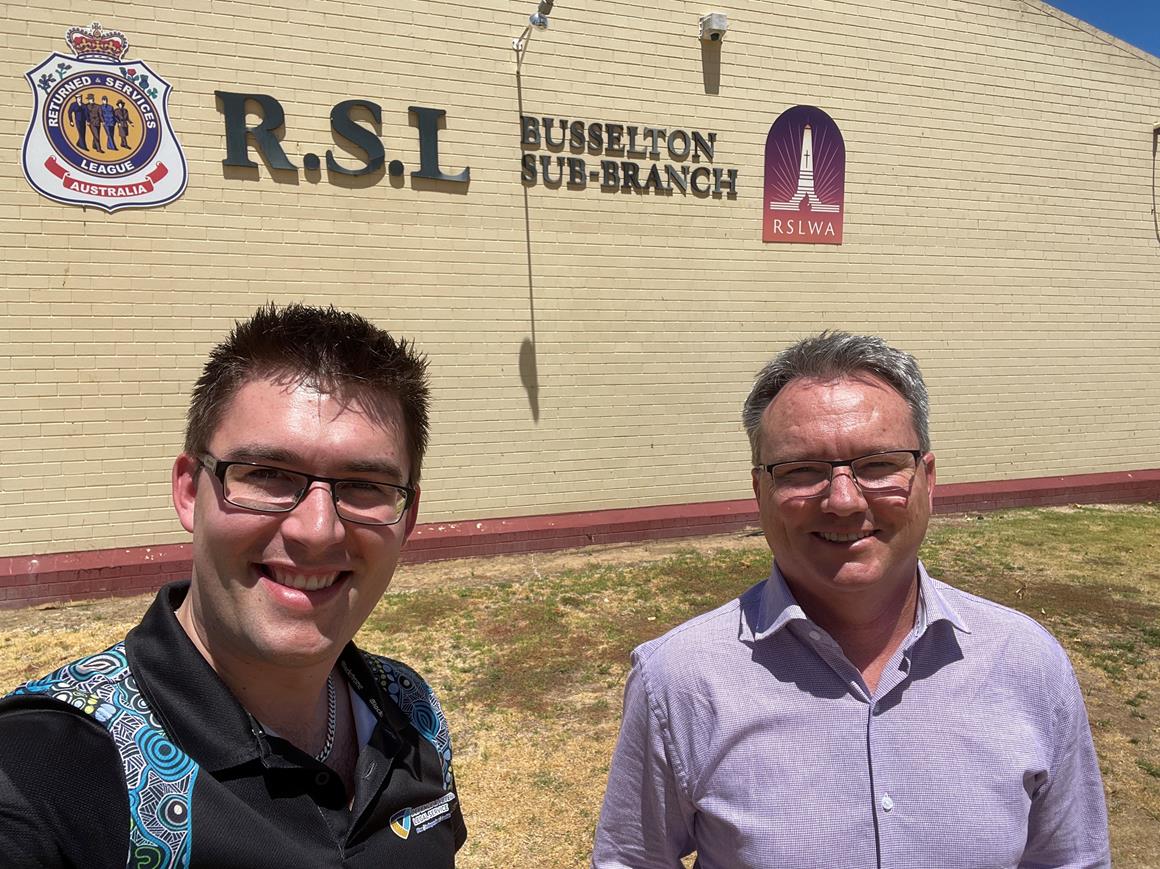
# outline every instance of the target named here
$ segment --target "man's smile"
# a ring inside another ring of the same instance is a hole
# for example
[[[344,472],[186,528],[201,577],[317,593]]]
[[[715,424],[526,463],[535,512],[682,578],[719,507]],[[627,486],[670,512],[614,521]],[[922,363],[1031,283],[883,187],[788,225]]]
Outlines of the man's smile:
[[[301,573],[288,568],[265,564],[261,564],[258,569],[264,574],[278,584],[299,590],[308,591],[315,591],[328,588],[341,578],[345,578],[350,575],[350,571],[333,571],[321,573]]]
[[[847,543],[854,542],[869,537],[873,536],[878,532],[871,530],[867,531],[863,531],[843,533],[827,532],[814,532],[815,536],[832,543]]]

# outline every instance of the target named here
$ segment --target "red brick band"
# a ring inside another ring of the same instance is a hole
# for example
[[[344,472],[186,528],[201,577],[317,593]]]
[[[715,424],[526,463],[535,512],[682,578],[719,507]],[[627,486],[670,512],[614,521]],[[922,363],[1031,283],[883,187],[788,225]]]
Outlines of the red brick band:
[[[417,525],[405,549],[405,561],[414,563],[444,559],[565,549],[589,545],[697,536],[730,532],[757,525],[757,505],[749,498],[740,500]],[[0,558],[0,609],[57,601],[135,594],[151,591],[172,580],[190,576],[190,544],[167,545]],[[976,512],[1023,506],[1055,506],[1073,503],[1127,503],[1160,500],[1160,469],[983,482],[942,484],[936,488],[935,509],[937,513]]]

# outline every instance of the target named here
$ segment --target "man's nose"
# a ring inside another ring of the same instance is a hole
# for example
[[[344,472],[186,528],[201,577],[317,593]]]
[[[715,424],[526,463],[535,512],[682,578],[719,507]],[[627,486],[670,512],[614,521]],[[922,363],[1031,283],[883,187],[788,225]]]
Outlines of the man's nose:
[[[320,481],[314,481],[310,486],[299,503],[295,508],[287,513],[282,525],[283,536],[309,546],[315,547],[328,546],[345,538],[346,526],[337,514],[330,484]]]
[[[864,511],[867,507],[867,502],[849,467],[834,468],[829,488],[823,502],[823,508],[830,512],[840,515],[847,515]]]

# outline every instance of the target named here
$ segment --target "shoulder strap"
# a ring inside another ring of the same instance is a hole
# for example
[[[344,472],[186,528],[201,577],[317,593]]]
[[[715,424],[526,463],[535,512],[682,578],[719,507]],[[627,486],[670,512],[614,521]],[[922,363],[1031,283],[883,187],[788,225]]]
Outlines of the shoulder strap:
[[[107,729],[120,755],[129,795],[130,815],[130,844],[126,865],[134,869],[177,869],[189,866],[191,845],[190,810],[193,787],[199,769],[196,763],[171,741],[149,707],[131,673],[122,642],[104,651],[81,659],[13,691],[11,696],[38,695],[50,697],[92,717]]]
[[[407,717],[419,733],[435,747],[441,763],[444,787],[449,790],[453,787],[452,752],[449,728],[440,704],[434,692],[422,677],[409,667],[397,661],[360,650],[368,666],[384,695],[394,702]]]

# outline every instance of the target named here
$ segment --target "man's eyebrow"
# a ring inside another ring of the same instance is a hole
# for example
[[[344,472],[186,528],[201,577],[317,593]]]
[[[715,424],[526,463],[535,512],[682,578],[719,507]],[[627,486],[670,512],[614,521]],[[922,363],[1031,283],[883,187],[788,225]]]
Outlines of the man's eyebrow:
[[[304,460],[300,455],[282,448],[261,444],[247,444],[234,447],[220,457],[223,461],[264,462],[274,462],[295,470],[303,470]],[[397,480],[404,480],[405,476],[398,465],[390,460],[370,459],[356,459],[344,463],[341,467],[342,473],[357,474],[361,473],[378,475]]]
[[[387,460],[354,460],[343,465],[343,470],[353,473],[370,473],[400,480],[406,479],[397,464]]]
[[[896,452],[911,452],[913,448],[906,446],[882,446],[877,448],[872,448],[865,452],[857,455],[831,459],[820,458],[815,454],[805,455],[794,457],[779,458],[771,462],[764,462],[759,465],[788,463],[793,462],[846,462],[878,454]]]
[[[260,444],[242,444],[227,451],[219,458],[229,461],[243,461],[256,462],[271,461],[289,465],[296,461],[300,461],[300,457],[290,451],[277,447]]]

